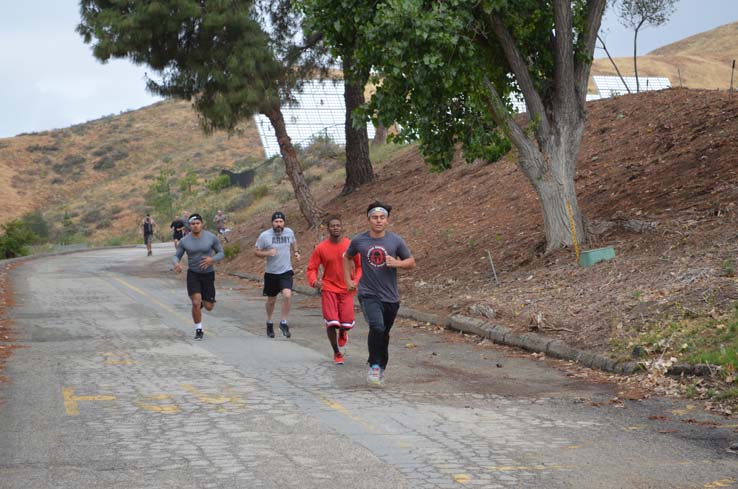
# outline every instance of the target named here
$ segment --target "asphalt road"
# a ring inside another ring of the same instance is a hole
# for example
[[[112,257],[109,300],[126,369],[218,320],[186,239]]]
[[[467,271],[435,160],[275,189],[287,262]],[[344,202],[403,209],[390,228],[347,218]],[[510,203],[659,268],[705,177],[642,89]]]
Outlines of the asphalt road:
[[[334,366],[315,298],[301,298],[291,317],[293,339],[268,339],[264,333],[263,299],[256,284],[219,277],[217,309],[204,315],[205,341],[194,341],[183,279],[168,271],[171,247],[160,245],[149,258],[143,249],[101,250],[30,260],[11,272],[17,306],[10,311],[22,348],[15,351],[6,368],[10,382],[0,385],[0,488],[299,488],[304,489],[510,487],[539,488],[681,488],[738,487],[738,456],[726,448],[738,439],[736,420],[711,416],[687,401],[656,399],[610,403],[619,387],[572,377],[571,371],[512,350],[474,343],[457,334],[402,321],[394,331],[385,388],[366,386],[366,325],[360,320],[348,340],[346,365]]]

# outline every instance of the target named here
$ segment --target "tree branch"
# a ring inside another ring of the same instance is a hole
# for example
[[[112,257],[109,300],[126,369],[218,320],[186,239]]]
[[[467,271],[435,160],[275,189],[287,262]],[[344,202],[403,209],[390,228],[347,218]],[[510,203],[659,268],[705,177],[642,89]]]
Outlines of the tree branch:
[[[587,6],[587,17],[585,21],[584,31],[580,35],[582,38],[581,44],[583,48],[582,56],[575,60],[575,78],[574,78],[577,95],[582,102],[586,101],[586,96],[591,68],[591,61],[593,58],[596,41],[600,27],[602,18],[606,4],[606,0],[589,0]]]
[[[522,166],[526,166],[526,170],[530,173],[530,177],[543,173],[544,169],[530,166],[529,162],[539,161],[541,159],[534,157],[538,150],[519,125],[512,119],[497,90],[485,75],[484,83],[489,93],[487,98],[491,111],[492,116],[495,121],[512,143],[517,147],[521,157],[520,161]]]
[[[571,4],[570,0],[555,0],[553,4],[554,12],[555,37],[554,56],[554,64],[555,68],[554,81],[557,101],[567,106],[572,106],[575,100],[574,71],[574,49]]]
[[[536,89],[526,63],[516,46],[512,36],[499,17],[494,14],[489,15],[492,30],[503,49],[506,58],[517,80],[525,100],[526,104],[531,120],[538,121],[539,129],[543,135],[547,135],[551,132],[548,120],[542,100]],[[492,89],[494,89],[488,80],[487,83]],[[495,93],[499,97],[495,89]]]

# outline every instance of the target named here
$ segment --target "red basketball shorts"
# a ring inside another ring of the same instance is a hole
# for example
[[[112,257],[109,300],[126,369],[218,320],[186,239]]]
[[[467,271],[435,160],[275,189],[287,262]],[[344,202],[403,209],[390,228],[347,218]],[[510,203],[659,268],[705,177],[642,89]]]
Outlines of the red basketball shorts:
[[[332,292],[322,291],[322,310],[325,321],[326,327],[339,327],[342,329],[351,329],[354,325],[354,306],[353,295]]]

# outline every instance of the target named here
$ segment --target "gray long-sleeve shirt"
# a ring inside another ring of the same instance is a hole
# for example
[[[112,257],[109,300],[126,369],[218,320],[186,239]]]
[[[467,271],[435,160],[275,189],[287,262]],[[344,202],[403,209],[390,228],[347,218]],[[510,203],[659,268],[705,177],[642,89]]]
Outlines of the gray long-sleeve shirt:
[[[214,234],[204,229],[196,239],[191,232],[180,241],[173,259],[175,265],[181,260],[185,252],[188,254],[188,269],[197,273],[206,273],[213,272],[214,268],[211,266],[205,269],[201,269],[199,265],[202,258],[210,255],[216,263],[224,258],[224,252],[220,242]]]

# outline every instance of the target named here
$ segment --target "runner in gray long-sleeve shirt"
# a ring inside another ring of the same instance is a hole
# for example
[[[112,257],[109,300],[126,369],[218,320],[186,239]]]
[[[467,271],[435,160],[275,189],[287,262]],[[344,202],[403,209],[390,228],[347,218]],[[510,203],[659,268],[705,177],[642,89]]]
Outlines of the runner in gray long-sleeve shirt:
[[[215,274],[213,264],[223,259],[224,253],[220,242],[213,233],[203,230],[203,218],[198,214],[193,214],[187,219],[192,231],[180,241],[173,259],[174,265],[173,269],[177,274],[183,270],[180,261],[186,251],[188,258],[187,291],[192,303],[192,315],[195,326],[195,339],[201,340],[204,336],[202,325],[202,307],[209,311],[214,308],[215,300]]]

